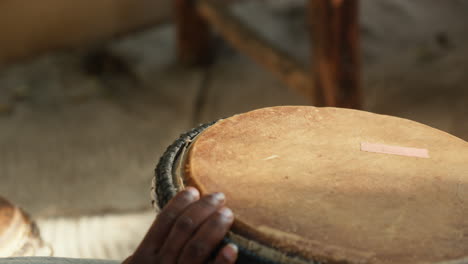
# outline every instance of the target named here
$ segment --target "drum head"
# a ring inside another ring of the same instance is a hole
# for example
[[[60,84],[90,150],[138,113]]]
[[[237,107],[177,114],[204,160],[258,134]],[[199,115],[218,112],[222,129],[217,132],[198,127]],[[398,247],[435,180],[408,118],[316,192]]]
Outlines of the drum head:
[[[196,186],[204,193],[223,191],[228,199],[227,204],[237,216],[232,232],[248,239],[279,250],[289,256],[297,256],[303,259],[337,263],[433,263],[468,258],[468,143],[456,137],[413,121],[361,111],[331,108],[299,107],[275,107],[257,110],[219,121],[199,135],[191,145],[184,161],[184,176],[187,183]]]

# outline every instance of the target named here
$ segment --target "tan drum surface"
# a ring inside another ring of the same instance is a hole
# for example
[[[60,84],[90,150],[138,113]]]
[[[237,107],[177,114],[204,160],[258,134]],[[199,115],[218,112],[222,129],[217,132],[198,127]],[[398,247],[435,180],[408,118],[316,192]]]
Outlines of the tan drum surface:
[[[435,263],[468,257],[468,143],[456,137],[413,121],[361,111],[331,108],[299,107],[275,107],[257,110],[222,120],[206,130],[193,143],[186,159],[185,176],[204,193],[220,191],[227,195],[229,207],[233,209],[236,216],[234,231],[287,253],[299,255],[305,258],[332,261],[344,261],[348,263]]]

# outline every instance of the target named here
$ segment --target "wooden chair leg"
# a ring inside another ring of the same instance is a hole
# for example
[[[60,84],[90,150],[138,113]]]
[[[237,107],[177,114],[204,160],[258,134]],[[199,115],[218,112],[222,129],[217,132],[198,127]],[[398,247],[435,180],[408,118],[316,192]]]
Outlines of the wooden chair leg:
[[[326,106],[353,108],[357,109],[361,108],[360,69],[359,23],[358,10],[359,0],[309,0],[309,17],[312,28],[313,57],[314,57],[312,70],[316,86],[316,97],[319,105]]]
[[[198,0],[198,9],[200,14],[224,40],[237,50],[245,54],[268,70],[285,83],[290,88],[294,90],[315,104],[314,89],[309,72],[301,63],[287,53],[278,48],[272,43],[266,39],[249,25],[240,19],[224,4],[219,0]]]
[[[211,32],[209,26],[198,13],[196,6],[195,0],[174,0],[175,21],[177,33],[177,41],[178,57],[181,62],[188,65],[202,65],[211,63],[213,58],[213,45]]]

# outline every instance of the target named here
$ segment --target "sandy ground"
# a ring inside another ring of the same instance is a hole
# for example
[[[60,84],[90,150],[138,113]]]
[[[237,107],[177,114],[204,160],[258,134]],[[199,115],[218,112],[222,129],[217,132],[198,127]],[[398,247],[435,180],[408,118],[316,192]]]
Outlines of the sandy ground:
[[[269,73],[221,43],[215,65],[205,69],[188,69],[177,65],[174,53],[174,33],[172,25],[165,25],[147,31],[109,42],[98,49],[86,49],[57,52],[0,71],[0,194],[14,201],[41,219],[47,234],[51,234],[61,218],[88,215],[131,215],[140,212],[144,223],[151,219],[145,212],[149,207],[149,189],[154,167],[167,145],[181,133],[200,123],[265,106],[307,104],[306,100],[289,90]],[[408,118],[427,124],[468,140],[468,75],[465,71],[468,67],[468,1],[406,0],[363,0],[361,13],[364,72],[365,110]],[[263,34],[306,64],[309,60],[309,43],[303,1],[275,1],[271,4],[261,1],[244,3],[235,7],[235,11]],[[74,256],[85,243],[77,241],[69,250],[61,256]],[[139,241],[139,237],[125,243],[128,252]],[[136,233],[146,230],[146,224],[141,224]],[[132,221],[116,217],[118,223]],[[116,237],[109,230],[108,239]],[[59,240],[54,241],[59,245],[64,244]]]

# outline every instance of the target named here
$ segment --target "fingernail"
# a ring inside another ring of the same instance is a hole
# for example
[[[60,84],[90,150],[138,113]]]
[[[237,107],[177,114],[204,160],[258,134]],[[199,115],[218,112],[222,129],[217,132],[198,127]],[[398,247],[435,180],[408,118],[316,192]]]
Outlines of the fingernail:
[[[199,191],[195,188],[191,187],[186,188],[186,191],[189,192],[190,195],[195,198],[198,198],[200,194],[199,195]]]
[[[220,192],[216,192],[218,193],[214,193],[213,196],[216,200],[220,201],[224,201],[225,200],[225,196],[224,193]]]
[[[237,259],[238,251],[238,247],[234,244],[229,244],[226,246],[226,250],[223,251],[223,254],[225,258],[231,262],[233,262]]]
[[[228,244],[228,245],[233,251],[233,252],[237,254],[238,252],[238,246],[234,244],[230,243],[232,244]]]
[[[219,212],[223,217],[228,218],[232,218],[233,214],[233,212],[229,209],[230,208],[224,207],[220,209]]]

